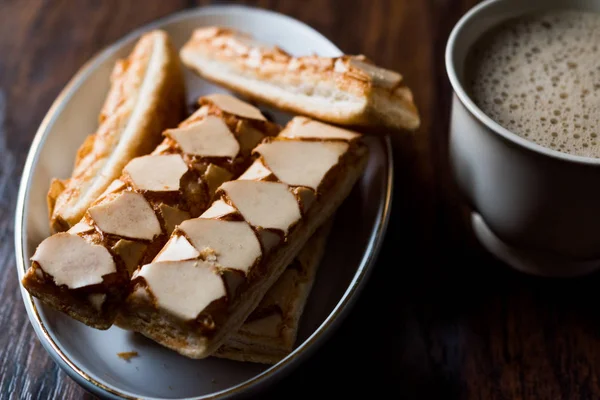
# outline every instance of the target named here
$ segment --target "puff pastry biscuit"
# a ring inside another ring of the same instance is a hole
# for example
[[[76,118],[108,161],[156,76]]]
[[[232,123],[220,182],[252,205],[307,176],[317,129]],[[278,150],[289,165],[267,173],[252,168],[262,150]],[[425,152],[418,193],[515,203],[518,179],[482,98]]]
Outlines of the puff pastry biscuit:
[[[302,117],[295,117],[277,137],[265,139],[254,151],[259,157],[238,179],[223,183],[217,191],[216,199],[208,210],[198,218],[186,220],[177,227],[167,243],[152,262],[141,266],[133,275],[133,288],[120,313],[118,325],[141,333],[163,345],[191,358],[204,358],[211,355],[238,330],[312,235],[332,214],[346,197],[364,170],[369,152],[360,134]]]
[[[72,175],[69,179],[63,180],[53,179],[47,196],[51,228],[52,232],[66,231],[80,220],[89,207],[109,185],[112,181],[119,177],[123,168],[131,159],[151,152],[161,140],[161,134],[163,130],[177,125],[185,117],[185,91],[182,73],[178,56],[165,32],[157,30],[145,34],[140,38],[132,52],[127,58],[117,62],[111,74],[111,86],[99,116],[99,125],[96,133],[89,136],[78,150]]]
[[[30,293],[49,305],[94,328],[107,329],[114,323],[120,305],[129,290],[130,276],[139,265],[150,262],[165,244],[174,228],[183,221],[201,215],[209,206],[215,191],[221,183],[239,176],[252,162],[251,151],[264,137],[278,135],[280,127],[266,120],[258,109],[231,96],[216,93],[200,100],[201,107],[178,127],[164,131],[166,138],[150,155],[135,158],[125,165],[123,172],[89,208],[82,219],[66,232],[58,233],[44,240],[38,247],[32,258],[32,264],[23,279],[23,285]]]
[[[179,53],[184,64],[204,78],[251,98],[284,110],[341,125],[361,127],[413,130],[420,126],[420,118],[413,101],[412,91],[404,85],[402,76],[396,72],[376,66],[363,55],[355,56],[346,55],[334,58],[313,56],[294,57],[277,47],[256,41],[246,34],[229,29],[217,27],[209,27],[196,30]]]

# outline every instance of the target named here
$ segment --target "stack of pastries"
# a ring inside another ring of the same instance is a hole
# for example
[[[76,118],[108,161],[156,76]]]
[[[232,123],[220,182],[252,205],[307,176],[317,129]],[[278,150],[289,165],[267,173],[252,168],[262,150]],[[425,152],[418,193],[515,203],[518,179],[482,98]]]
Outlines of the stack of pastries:
[[[71,178],[51,181],[48,197],[51,235],[38,246],[21,284],[40,301],[94,328],[109,329],[113,324],[142,334],[187,357],[202,358],[212,356],[259,363],[276,363],[293,349],[299,321],[327,243],[332,217],[361,175],[370,156],[362,134],[356,131],[416,130],[420,121],[410,93],[399,74],[376,66],[363,56],[320,57],[312,55],[297,57],[231,29],[212,27],[196,30],[177,55],[166,33],[157,29],[142,36],[127,59],[118,61],[111,76],[111,86],[100,115],[97,131],[86,139],[78,151]],[[205,79],[216,83],[253,101],[298,114],[284,128],[267,119],[255,105],[228,94],[212,94],[198,99],[198,109],[187,117],[185,109],[186,95],[181,63]]]

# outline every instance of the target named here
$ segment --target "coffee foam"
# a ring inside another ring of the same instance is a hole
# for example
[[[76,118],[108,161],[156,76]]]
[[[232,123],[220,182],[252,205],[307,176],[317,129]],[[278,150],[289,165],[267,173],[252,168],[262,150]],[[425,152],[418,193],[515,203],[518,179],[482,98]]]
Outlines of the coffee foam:
[[[509,21],[494,29],[479,40],[471,52],[467,71],[473,100],[489,116],[501,125],[522,137],[548,148],[575,155],[600,158],[600,14],[587,12],[557,10],[522,17]]]

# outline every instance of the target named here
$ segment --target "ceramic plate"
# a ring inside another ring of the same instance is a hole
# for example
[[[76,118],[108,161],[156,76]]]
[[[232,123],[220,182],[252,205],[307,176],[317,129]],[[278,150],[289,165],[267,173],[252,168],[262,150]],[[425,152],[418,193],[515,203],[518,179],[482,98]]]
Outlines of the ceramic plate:
[[[337,213],[334,229],[303,317],[295,351],[276,365],[270,366],[218,359],[190,360],[159,346],[149,340],[115,327],[105,331],[94,330],[42,305],[22,289],[23,299],[35,332],[50,355],[71,377],[89,391],[103,398],[226,398],[261,388],[295,366],[320,344],[339,322],[352,304],[372,267],[382,240],[389,214],[392,189],[392,160],[389,139],[371,137],[369,141],[371,156],[366,172]],[[80,70],[55,101],[36,134],[25,165],[18,201],[15,233],[18,273],[21,278],[37,245],[49,234],[45,197],[51,177],[69,177],[75,152],[87,134],[94,132],[99,111],[109,86],[109,75],[116,59],[127,55],[142,32],[150,29],[159,28],[166,30],[179,49],[189,37],[195,27],[212,25],[231,26],[250,33],[262,40],[273,43],[294,54],[340,55],[340,50],[323,36],[303,23],[277,13],[257,9],[231,7],[205,7],[176,14],[156,22],[132,33],[97,55]],[[223,90],[205,82],[191,73],[185,72],[190,104],[200,95]],[[128,361],[118,358],[117,352],[137,351],[139,356]],[[267,109],[279,123],[284,124],[290,116]]]

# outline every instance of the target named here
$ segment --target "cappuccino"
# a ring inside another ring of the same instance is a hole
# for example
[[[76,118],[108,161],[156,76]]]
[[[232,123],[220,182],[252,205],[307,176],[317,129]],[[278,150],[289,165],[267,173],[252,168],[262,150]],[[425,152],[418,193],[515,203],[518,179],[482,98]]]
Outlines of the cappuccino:
[[[579,156],[600,158],[600,14],[580,11],[556,10],[512,19],[493,29],[481,38],[472,48],[467,65],[466,75],[471,97],[482,111],[505,128],[526,139],[548,148]]]

